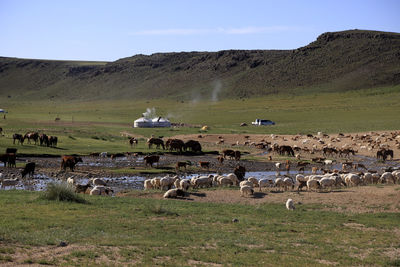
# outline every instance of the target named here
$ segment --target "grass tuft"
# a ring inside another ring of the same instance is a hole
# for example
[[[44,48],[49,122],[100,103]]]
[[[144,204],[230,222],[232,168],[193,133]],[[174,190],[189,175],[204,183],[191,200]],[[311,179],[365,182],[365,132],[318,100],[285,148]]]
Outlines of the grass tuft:
[[[49,183],[46,190],[41,196],[41,198],[46,200],[65,201],[80,203],[87,203],[87,201],[78,194],[74,192],[72,188],[67,185],[63,183],[59,184],[53,183]]]

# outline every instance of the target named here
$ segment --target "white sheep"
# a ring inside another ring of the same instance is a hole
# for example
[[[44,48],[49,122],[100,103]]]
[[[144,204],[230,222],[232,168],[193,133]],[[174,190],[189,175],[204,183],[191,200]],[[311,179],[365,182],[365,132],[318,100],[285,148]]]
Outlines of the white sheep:
[[[72,186],[75,185],[75,181],[73,177],[69,177],[68,179],[67,177],[67,184]]]
[[[380,175],[377,173],[373,173],[372,175],[373,183],[376,184],[377,184],[380,178]]]
[[[96,186],[90,191],[90,195],[109,195],[110,191],[111,193],[112,191],[111,189],[104,186],[98,185]]]
[[[285,190],[289,190],[291,187],[293,190],[294,184],[294,183],[292,179],[292,178],[287,177],[283,179],[284,185]]]
[[[231,179],[227,177],[221,177],[218,182],[219,182],[219,185],[222,186],[229,186],[233,185],[233,183]]]
[[[161,178],[157,177],[156,178],[152,178],[151,181],[151,185],[152,183],[153,188],[158,189],[160,189],[160,182]]]
[[[181,179],[177,177],[174,182],[175,189],[176,188],[180,188],[180,181]]]
[[[331,191],[332,189],[332,187],[336,185],[336,179],[333,177],[325,177],[323,178],[319,181],[322,188],[325,189],[329,187]]]
[[[373,182],[373,176],[372,174],[367,172],[368,173],[364,173],[363,178],[365,184],[372,184]]]
[[[96,186],[97,185],[106,186],[107,184],[105,181],[100,178],[93,178],[95,179],[91,179],[92,184]]]
[[[187,191],[189,189],[190,185],[190,180],[188,179],[182,179],[180,182],[180,189]]]
[[[185,196],[185,192],[181,189],[175,188],[176,189],[171,189],[167,191],[166,192],[163,196],[165,198],[177,198],[178,196],[183,197]]]
[[[171,188],[174,184],[174,183],[177,178],[178,177],[164,177],[160,179],[160,188],[163,190],[167,190],[171,189]]]
[[[400,170],[395,170],[397,171],[393,171],[392,174],[394,176],[397,183],[400,183]]]
[[[192,179],[192,182],[193,188],[205,187],[209,187],[212,186],[213,180],[213,176],[211,175],[207,176],[202,176]]]
[[[294,210],[295,208],[294,203],[292,199],[288,199],[286,203],[286,208],[289,210]]]
[[[356,186],[361,185],[363,182],[359,175],[352,173],[350,173],[345,176],[345,182],[347,185],[347,186],[351,185]]]
[[[253,186],[258,186],[259,182],[255,177],[249,177],[247,180],[252,183],[253,183]]]
[[[391,172],[386,172],[382,174],[379,180],[380,183],[393,183],[394,185],[395,181],[395,177],[392,174]]]
[[[320,182],[318,180],[310,179],[307,182],[307,189],[310,191],[314,189],[315,190],[320,189],[321,185],[320,187]]]
[[[246,180],[242,181],[241,181],[239,185],[240,187],[247,186],[253,187],[253,183]]]
[[[285,184],[283,179],[282,178],[278,178],[276,179],[275,179],[274,183],[274,187],[278,188],[280,190],[283,188],[285,188]]]
[[[235,174],[233,173],[231,173],[226,176],[230,179],[231,179],[234,185],[239,185],[239,180]]]
[[[252,187],[246,185],[241,187],[240,188],[241,195],[242,197],[246,195],[248,196],[249,195],[253,195],[254,193],[254,191]]]
[[[267,178],[263,178],[258,181],[259,191],[261,192],[263,187],[272,187],[274,183],[275,182],[271,179]]]
[[[144,190],[149,190],[153,188],[153,186],[151,182],[151,179],[146,179],[144,182]]]

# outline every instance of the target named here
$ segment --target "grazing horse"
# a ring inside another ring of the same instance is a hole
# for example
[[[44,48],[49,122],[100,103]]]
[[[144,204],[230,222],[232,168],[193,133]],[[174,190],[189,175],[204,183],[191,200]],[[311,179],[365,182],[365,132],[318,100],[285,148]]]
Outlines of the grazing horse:
[[[49,144],[48,139],[49,139],[47,135],[43,133],[39,135],[39,142],[41,146],[44,145],[46,145],[48,148]]]
[[[168,139],[166,143],[166,146],[170,151],[175,150],[181,152],[182,152],[185,146],[185,144],[182,140],[178,139]]]
[[[156,145],[157,150],[161,145],[164,150],[165,150],[165,148],[164,141],[162,139],[158,138],[149,138],[147,142],[149,149],[151,148],[153,144]]]
[[[22,146],[24,141],[24,136],[20,134],[15,133],[14,135],[13,133],[13,144],[15,144],[15,140],[17,140]]]
[[[74,169],[75,165],[79,162],[83,162],[81,157],[69,156],[62,156],[61,169],[63,169],[65,171],[68,166],[73,173]]]
[[[28,139],[28,143],[32,142],[31,141],[31,139],[35,142],[35,146],[36,145],[39,138],[39,134],[36,132],[29,132],[25,134],[24,139],[28,138],[26,139]]]
[[[58,141],[58,137],[56,136],[48,136],[48,146],[55,147],[57,146]]]
[[[130,146],[132,147],[137,145],[138,143],[138,139],[137,139],[134,137],[133,137],[129,139]]]

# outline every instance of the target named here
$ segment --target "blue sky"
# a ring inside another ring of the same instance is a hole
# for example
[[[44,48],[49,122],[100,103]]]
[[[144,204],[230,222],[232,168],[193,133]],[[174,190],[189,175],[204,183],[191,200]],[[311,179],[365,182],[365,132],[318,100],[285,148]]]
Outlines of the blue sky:
[[[352,29],[365,29],[385,31],[400,32],[400,0],[352,1],[331,0],[309,1],[262,1],[250,0],[244,1],[202,0],[127,1],[55,0],[0,0],[0,56],[29,58],[77,60],[102,60],[111,61],[137,54],[150,54],[158,52],[201,51],[215,51],[227,49],[293,49],[306,45],[316,39],[322,32]]]

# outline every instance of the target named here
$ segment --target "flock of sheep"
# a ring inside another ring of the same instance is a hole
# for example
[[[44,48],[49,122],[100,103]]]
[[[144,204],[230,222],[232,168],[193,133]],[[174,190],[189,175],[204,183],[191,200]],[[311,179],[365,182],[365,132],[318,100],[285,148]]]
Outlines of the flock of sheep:
[[[164,198],[171,198],[181,196],[176,192],[187,192],[190,187],[194,189],[207,187],[226,186],[239,186],[241,196],[252,196],[254,193],[254,188],[258,188],[260,192],[265,188],[269,188],[273,190],[300,190],[305,187],[308,191],[329,190],[343,186],[357,186],[380,183],[385,184],[400,184],[400,170],[396,170],[392,172],[385,172],[381,175],[377,173],[362,173],[364,174],[350,173],[343,174],[335,173],[329,173],[322,175],[318,175],[314,174],[310,175],[297,174],[295,178],[288,177],[266,178],[258,179],[254,177],[250,177],[240,182],[235,174],[231,173],[225,176],[219,175],[197,176],[190,179],[181,179],[177,176],[171,177],[160,177],[144,180],[144,190],[154,189],[169,190],[164,194]]]

